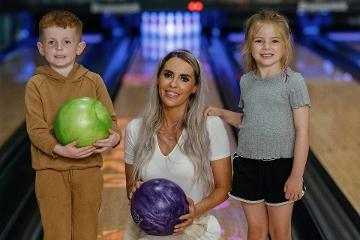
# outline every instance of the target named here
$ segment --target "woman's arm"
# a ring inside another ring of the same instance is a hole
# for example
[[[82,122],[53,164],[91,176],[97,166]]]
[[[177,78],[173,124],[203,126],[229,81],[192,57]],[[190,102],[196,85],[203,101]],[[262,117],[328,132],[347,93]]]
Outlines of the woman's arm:
[[[217,160],[211,161],[211,166],[213,174],[215,187],[212,193],[208,196],[196,204],[195,205],[195,213],[196,217],[201,215],[211,209],[215,207],[224,201],[228,198],[228,194],[231,190],[231,178],[232,174],[231,169],[231,161],[230,156],[225,158]]]
[[[194,205],[193,201],[190,198],[189,206],[190,212],[187,214],[180,217],[180,220],[186,220],[181,223],[176,225],[174,231],[176,235],[184,231],[186,227],[190,226],[193,222],[193,219],[199,216],[218,205],[228,198],[228,193],[231,189],[231,163],[230,156],[225,158],[217,160],[212,161],[211,166],[213,174],[215,187],[211,194]]]
[[[133,184],[131,178],[131,176],[133,172],[133,166],[134,165],[130,164],[125,163],[125,170],[126,180],[126,184],[127,196],[129,200],[131,197],[132,192],[133,188]]]
[[[124,146],[124,154],[125,170],[126,184],[127,196],[129,200],[130,200],[135,189],[134,188],[135,183],[134,182],[132,177],[134,170],[135,149],[136,137],[138,133],[138,125],[139,123],[135,120],[131,120],[133,121],[129,122],[125,129]]]
[[[308,155],[309,147],[309,135],[308,131],[309,127],[309,106],[304,106],[293,110],[295,133],[294,159],[291,173],[285,185],[284,189],[286,198],[290,200],[297,200],[302,197],[302,186],[303,176]]]

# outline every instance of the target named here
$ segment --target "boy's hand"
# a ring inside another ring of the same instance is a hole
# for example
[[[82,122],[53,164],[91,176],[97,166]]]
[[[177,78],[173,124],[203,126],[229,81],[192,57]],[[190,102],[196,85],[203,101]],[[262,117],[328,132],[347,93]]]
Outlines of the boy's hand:
[[[69,158],[78,159],[82,159],[87,157],[94,153],[96,149],[94,146],[89,146],[78,148],[76,146],[78,143],[78,141],[74,141],[74,142],[68,144],[64,146],[58,144],[55,146],[53,151],[58,155]]]
[[[210,116],[217,116],[221,117],[222,113],[221,110],[223,109],[211,106],[209,106],[205,111],[204,113],[205,117]]]
[[[95,152],[98,153],[104,152],[116,145],[120,140],[120,135],[116,132],[111,129],[109,129],[109,133],[110,133],[108,138],[96,141],[94,145],[97,149],[96,148]]]

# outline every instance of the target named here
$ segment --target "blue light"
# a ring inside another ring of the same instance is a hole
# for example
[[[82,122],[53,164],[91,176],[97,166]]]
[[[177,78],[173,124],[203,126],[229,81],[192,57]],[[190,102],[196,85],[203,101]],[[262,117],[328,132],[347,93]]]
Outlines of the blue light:
[[[82,37],[82,38],[86,43],[91,44],[95,44],[99,43],[103,40],[103,36],[101,34],[97,33],[92,33],[94,34],[88,33],[84,33]]]
[[[141,33],[142,53],[144,57],[153,60],[157,60],[168,52],[175,49],[184,48],[194,52],[198,48],[200,47],[201,31],[200,13],[178,12],[145,12],[141,18]]]
[[[213,28],[212,29],[212,36],[213,36],[217,37],[221,35],[221,32],[220,28],[216,27],[215,27]]]
[[[318,35],[319,33],[319,27],[317,26],[305,26],[303,29],[303,33],[306,35]]]
[[[328,38],[334,41],[349,42],[356,42],[360,41],[360,32],[331,32],[327,34]]]
[[[113,37],[118,37],[124,34],[124,30],[116,15],[110,13],[106,13],[106,12],[101,15],[101,24],[104,29],[108,29],[110,30]]]
[[[228,34],[227,39],[231,42],[239,43],[244,41],[245,39],[245,34],[243,32],[239,32],[235,33],[236,32]]]
[[[111,32],[112,36],[114,37],[118,37],[124,35],[124,29],[120,27],[114,27]]]

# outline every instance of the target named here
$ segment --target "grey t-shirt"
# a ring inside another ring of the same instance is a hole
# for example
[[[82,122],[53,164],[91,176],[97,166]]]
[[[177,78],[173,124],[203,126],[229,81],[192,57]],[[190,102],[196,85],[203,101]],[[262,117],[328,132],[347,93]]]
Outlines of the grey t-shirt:
[[[282,78],[280,74],[270,78],[259,78],[252,71],[242,76],[240,83],[241,94],[239,103],[240,111],[244,113],[244,117],[242,123],[239,127],[237,153],[241,156],[247,158],[268,160],[282,158],[288,158],[293,157],[294,144],[295,140],[295,132],[292,109],[304,106],[310,106],[310,101],[306,85],[301,74],[287,68],[287,78],[285,82]]]

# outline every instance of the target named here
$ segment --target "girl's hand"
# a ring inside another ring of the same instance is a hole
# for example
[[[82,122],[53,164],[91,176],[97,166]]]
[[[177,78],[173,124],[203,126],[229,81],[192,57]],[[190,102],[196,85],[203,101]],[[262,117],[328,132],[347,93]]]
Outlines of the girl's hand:
[[[133,186],[128,194],[129,201],[130,200],[131,200],[132,197],[134,192],[145,182],[141,181],[137,181]]]
[[[53,152],[58,155],[69,158],[76,159],[82,159],[87,157],[94,153],[96,149],[94,146],[89,146],[78,148],[76,146],[78,143],[78,141],[74,141],[64,146],[57,144],[54,148]]]
[[[189,213],[181,216],[179,219],[184,221],[179,224],[175,225],[174,230],[174,235],[178,235],[182,233],[185,229],[185,228],[189,226],[193,223],[195,216],[196,216],[194,203],[192,199],[188,197],[187,196],[187,201],[189,205]]]
[[[205,117],[208,116],[217,116],[221,117],[221,110],[223,109],[211,106],[209,106],[205,111],[204,113]]]
[[[116,145],[120,140],[120,135],[116,132],[111,129],[109,129],[109,133],[110,133],[108,138],[96,141],[94,145],[97,149],[94,151],[98,153],[104,152]]]
[[[301,177],[292,176],[290,175],[285,184],[284,189],[285,194],[285,198],[291,201],[295,201],[301,199],[303,195],[303,178]]]

